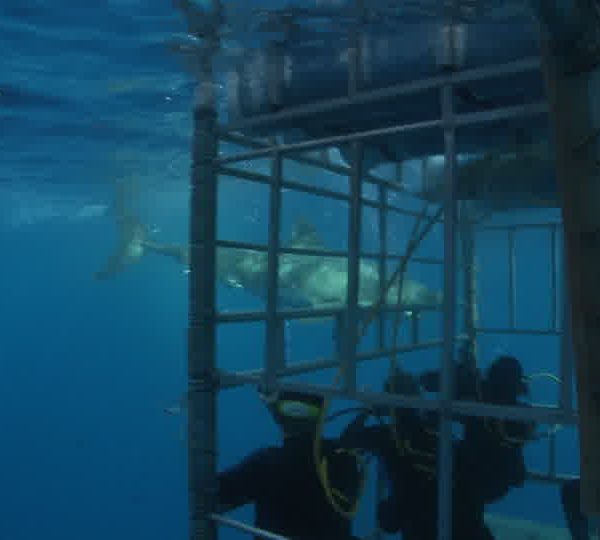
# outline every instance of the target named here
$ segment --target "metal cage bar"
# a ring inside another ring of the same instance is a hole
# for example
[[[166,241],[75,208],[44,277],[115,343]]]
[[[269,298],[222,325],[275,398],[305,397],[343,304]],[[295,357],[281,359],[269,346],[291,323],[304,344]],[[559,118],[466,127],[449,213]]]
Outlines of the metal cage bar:
[[[344,319],[345,327],[344,338],[344,353],[341,360],[344,387],[351,392],[356,389],[356,355],[358,340],[358,306],[360,282],[359,270],[360,260],[361,228],[361,199],[363,156],[363,151],[361,142],[355,142],[353,146],[352,172],[350,180],[350,186],[351,198],[349,210],[348,235],[348,270],[346,315]]]
[[[360,131],[344,135],[332,136],[283,145],[279,147],[281,152],[289,153],[313,150],[323,147],[334,146],[350,142],[367,140],[371,138],[416,132],[422,130],[442,128],[442,119],[395,125],[390,127]],[[457,127],[463,127],[488,123],[493,123],[503,120],[527,116],[535,116],[549,113],[546,102],[499,108],[487,111],[455,114],[454,122]],[[267,148],[219,158],[219,164],[224,164],[261,158],[269,154],[271,150]]]
[[[349,252],[341,250],[314,249],[304,248],[278,247],[277,254],[287,254],[337,258],[344,258],[348,257]],[[264,252],[268,252],[268,245],[234,241],[228,240],[217,240],[217,247]],[[430,258],[426,257],[414,257],[410,260],[422,264],[426,264],[443,265],[443,259]],[[370,259],[377,259],[381,257],[381,253],[361,252],[361,258]],[[404,255],[398,254],[386,254],[386,260],[402,259]]]
[[[379,279],[379,297],[383,298],[387,277],[386,263],[388,259],[387,232],[387,214],[385,205],[387,200],[387,190],[386,186],[380,185],[378,191],[379,204],[378,213],[379,252],[380,252],[378,263]],[[378,319],[378,340],[380,349],[385,349],[385,312],[380,311]]]
[[[560,328],[560,325],[558,317],[559,311],[558,307],[559,303],[558,278],[558,260],[557,237],[557,225],[550,226],[550,263],[551,267],[550,271],[551,275],[551,299],[549,329],[556,331]]]
[[[281,196],[282,158],[280,153],[275,151],[273,158],[272,171],[272,181],[270,185],[269,219],[267,265],[266,330],[265,365],[264,379],[263,384],[268,392],[273,385],[277,376],[277,371],[283,368],[285,364],[284,337],[285,327],[284,322],[277,314],[278,307],[279,287],[278,271],[279,267],[279,235],[281,219]]]
[[[474,227],[468,218],[469,207],[466,203],[462,205],[460,221],[461,253],[461,267],[463,271],[463,283],[465,300],[464,317],[463,323],[464,327],[464,331],[468,337],[467,343],[469,355],[469,360],[472,364],[471,368],[476,368],[477,364],[477,294]]]
[[[450,540],[452,536],[452,485],[453,481],[452,460],[452,409],[454,378],[454,350],[456,319],[455,309],[456,293],[456,227],[457,217],[455,184],[456,150],[454,115],[452,101],[452,86],[446,83],[441,90],[441,100],[444,131],[445,163],[444,177],[445,181],[444,192],[444,300],[443,335],[444,343],[441,374],[439,449],[437,470],[438,474],[438,540]]]
[[[438,89],[445,84],[459,84],[530,71],[538,71],[542,68],[540,58],[527,58],[521,60],[499,65],[476,68],[453,73],[445,73],[421,80],[404,83],[380,89],[357,92],[352,96],[345,96],[296,107],[275,113],[262,114],[250,119],[232,123],[224,127],[224,131],[238,131],[265,126],[276,121],[286,121],[305,118],[311,116],[344,108],[353,105],[362,105],[430,90]]]
[[[328,398],[338,397],[363,403],[368,405],[418,409],[429,411],[439,411],[442,407],[449,411],[450,415],[472,416],[481,418],[486,417],[504,420],[513,420],[530,421],[546,424],[554,424],[561,423],[567,425],[576,424],[578,420],[576,412],[565,414],[560,408],[549,406],[535,406],[529,407],[497,405],[479,402],[457,400],[450,403],[442,400],[394,394],[360,391],[349,393],[337,386],[312,384],[292,381],[286,382],[278,381],[275,390],[291,390],[311,393]],[[221,377],[225,384],[230,387],[248,384],[255,385],[262,380],[260,374],[244,373],[222,373]]]
[[[290,180],[281,180],[281,186],[282,188],[301,192],[332,199],[346,202],[350,202],[350,195],[343,193]],[[229,166],[220,166],[220,173],[224,175],[249,181],[268,185],[271,181],[271,176],[262,173],[250,171]],[[403,215],[418,217],[419,213],[411,210],[397,207],[384,203],[384,207],[389,211]],[[364,198],[360,198],[363,205],[378,209],[381,203]],[[376,181],[370,180],[368,181],[378,186],[384,186],[391,190],[391,183],[382,179]],[[334,173],[346,176],[351,175],[351,169],[339,168],[342,170]],[[400,189],[395,189],[400,193],[408,195],[406,192]],[[366,176],[364,181],[367,181]]]
[[[516,326],[516,285],[515,281],[516,277],[515,237],[515,230],[513,226],[507,230],[508,246],[508,286],[507,291],[508,313],[508,325],[511,330],[515,330]]]
[[[216,509],[217,398],[218,386],[216,359],[216,276],[217,238],[216,223],[218,180],[215,162],[217,155],[216,116],[211,90],[200,85],[201,102],[195,107],[192,155],[189,231],[190,237],[190,269],[188,286],[189,304],[188,343],[188,484],[189,498],[190,540],[217,540],[216,523],[209,517]]]

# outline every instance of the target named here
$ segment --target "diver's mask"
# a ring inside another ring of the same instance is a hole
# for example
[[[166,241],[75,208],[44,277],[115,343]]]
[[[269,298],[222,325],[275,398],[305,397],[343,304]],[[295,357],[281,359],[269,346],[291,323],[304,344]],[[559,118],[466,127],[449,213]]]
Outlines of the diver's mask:
[[[324,400],[322,397],[306,393],[293,391],[282,391],[275,394],[268,396],[264,394],[261,396],[271,411],[277,423],[280,425],[286,436],[291,436],[309,433],[313,434],[324,412]]]

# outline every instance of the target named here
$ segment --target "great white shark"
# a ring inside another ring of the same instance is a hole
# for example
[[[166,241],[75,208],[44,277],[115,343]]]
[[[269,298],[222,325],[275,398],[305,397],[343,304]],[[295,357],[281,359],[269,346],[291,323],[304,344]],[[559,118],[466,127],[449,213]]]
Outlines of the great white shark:
[[[280,306],[287,308],[309,307],[315,309],[331,309],[342,308],[347,304],[348,258],[290,253],[282,253],[279,258],[278,271],[278,283]],[[184,244],[160,243],[151,238],[150,230],[138,219],[128,212],[121,212],[117,217],[118,242],[115,250],[95,277],[101,280],[113,278],[128,267],[138,262],[148,253],[158,254],[172,259],[185,268],[189,265],[190,253],[189,246]],[[218,282],[230,287],[239,288],[261,298],[266,298],[268,285],[268,257],[267,252],[243,248],[219,247],[217,251],[216,272]],[[407,311],[441,307],[442,294],[413,279],[403,278],[402,283],[401,305]],[[380,276],[378,263],[369,259],[360,259],[359,264],[359,286],[358,304],[362,307],[368,307],[380,302]],[[324,246],[315,228],[306,221],[296,223],[289,242],[284,247],[301,250],[323,250]],[[397,305],[399,285],[397,281],[389,287],[385,300],[389,305]]]

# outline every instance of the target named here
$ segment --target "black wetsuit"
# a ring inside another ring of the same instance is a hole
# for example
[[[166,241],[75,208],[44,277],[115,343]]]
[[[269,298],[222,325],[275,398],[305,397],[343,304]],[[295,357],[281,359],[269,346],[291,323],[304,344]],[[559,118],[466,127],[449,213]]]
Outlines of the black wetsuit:
[[[590,536],[588,517],[581,511],[580,494],[580,479],[574,479],[566,482],[560,488],[561,501],[564,515],[572,540],[589,540]]]
[[[261,449],[251,454],[239,464],[219,474],[219,505],[227,510],[248,504],[255,504],[255,521],[256,527],[296,540],[346,540],[351,538],[351,522],[335,512],[318,477],[313,455],[313,438],[309,436],[284,439],[282,446]],[[355,500],[359,489],[359,474],[355,456],[334,451],[340,446],[329,440],[322,440],[322,453],[328,462],[327,473],[333,487],[348,496],[350,500]]]
[[[520,487],[526,482],[526,469],[523,446],[529,440],[535,425],[529,422],[506,420],[501,421],[486,418],[463,416],[458,419],[465,425],[464,437],[457,445],[455,463],[455,473],[461,480],[463,496],[468,496],[472,505],[481,507],[482,513],[484,505],[496,502],[501,499],[514,487]],[[527,406],[518,401],[516,396],[509,396],[501,389],[494,393],[495,387],[483,380],[480,372],[459,364],[457,372],[457,399],[477,401],[507,406]],[[436,390],[439,372],[428,372],[424,376],[427,381],[428,390]],[[480,396],[478,386],[482,392]]]
[[[463,471],[458,473],[474,491],[473,496],[484,504],[494,503],[505,497],[512,487],[523,487],[526,480],[526,466],[523,451],[523,445],[532,431],[528,423],[513,421],[498,421],[494,419],[470,418],[465,421],[465,435],[458,445],[456,461],[456,467]]]
[[[348,428],[340,440],[344,446],[356,448],[377,456],[384,468],[389,482],[389,495],[378,506],[377,514],[379,527],[389,534],[401,532],[403,540],[434,540],[437,536],[437,437],[435,433],[437,426],[433,417],[424,418],[414,411],[403,411],[396,417],[398,428],[395,435],[389,425],[364,426],[359,419]],[[492,538],[483,520],[483,513],[476,511],[477,506],[461,490],[461,484],[454,479],[453,537],[457,539],[482,540]]]

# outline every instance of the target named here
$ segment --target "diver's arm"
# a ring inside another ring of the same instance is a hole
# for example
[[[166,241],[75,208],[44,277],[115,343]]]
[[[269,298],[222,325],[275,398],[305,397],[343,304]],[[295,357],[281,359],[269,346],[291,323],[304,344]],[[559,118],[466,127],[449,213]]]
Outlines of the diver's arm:
[[[218,475],[218,512],[225,512],[247,504],[253,503],[260,494],[262,489],[269,478],[267,469],[272,456],[272,449],[263,449],[251,454],[238,464],[227,469]]]
[[[477,370],[475,370],[464,364],[458,364],[456,367],[456,399],[478,399],[477,385],[480,376]],[[430,370],[423,373],[419,376],[419,381],[422,387],[428,392],[440,392],[441,380],[441,374],[440,370]]]
[[[353,422],[344,430],[339,439],[340,445],[347,449],[358,450],[376,454],[380,453],[383,439],[388,436],[388,428],[381,426],[364,426],[365,422],[372,413],[371,411],[365,411],[357,416]]]

